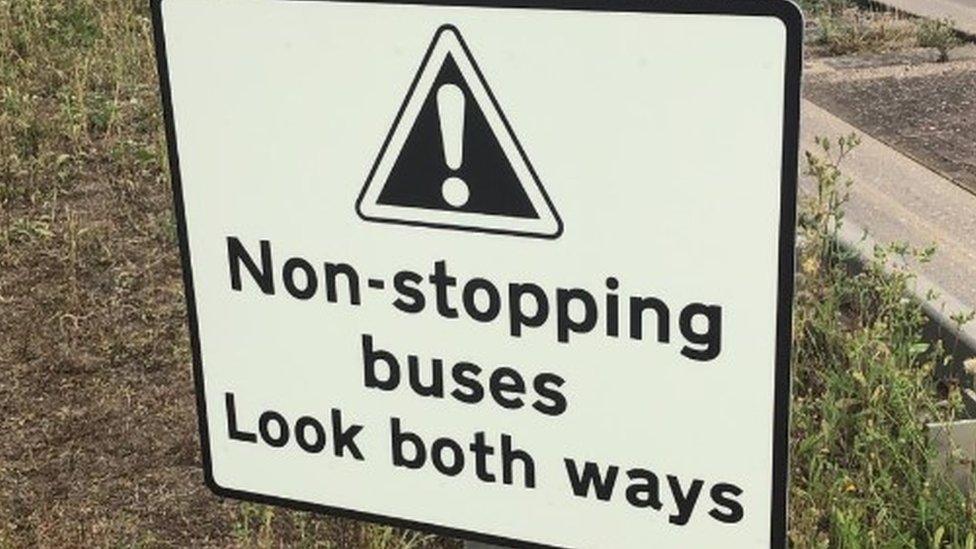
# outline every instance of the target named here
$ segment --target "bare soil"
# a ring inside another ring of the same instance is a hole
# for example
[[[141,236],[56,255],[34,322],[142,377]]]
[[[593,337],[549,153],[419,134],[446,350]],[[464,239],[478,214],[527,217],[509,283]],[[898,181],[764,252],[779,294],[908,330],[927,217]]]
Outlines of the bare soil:
[[[372,531],[353,522],[284,511],[259,511],[215,497],[203,486],[179,259],[172,230],[170,193],[164,174],[158,170],[141,172],[132,181],[114,165],[112,173],[83,171],[46,212],[25,205],[4,213],[12,218],[38,221],[0,251],[0,513],[0,547],[158,546],[167,547],[293,546],[372,547]],[[86,166],[113,163],[94,149]],[[248,512],[262,517],[257,525],[246,525]],[[449,542],[434,542],[427,546],[447,546]]]
[[[925,52],[907,52],[885,55],[864,55],[833,59],[821,62],[806,77],[804,92],[806,97],[871,135],[976,193],[976,60],[972,59],[972,48],[954,53],[956,60],[941,64],[925,62]]]

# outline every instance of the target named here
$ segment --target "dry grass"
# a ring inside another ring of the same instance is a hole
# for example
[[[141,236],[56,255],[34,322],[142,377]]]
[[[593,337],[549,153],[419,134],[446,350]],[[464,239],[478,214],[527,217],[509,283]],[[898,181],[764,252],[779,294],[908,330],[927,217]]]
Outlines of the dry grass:
[[[413,547],[433,541],[389,529],[218,500],[202,484],[184,307],[152,47],[147,0],[0,0],[0,375],[0,547],[157,546],[240,546]]]
[[[917,27],[915,21],[889,12],[852,9],[818,18],[819,32],[817,44],[822,45],[831,55],[841,55],[865,52],[881,52],[909,48],[917,44]]]
[[[808,20],[815,30],[808,45],[814,55],[842,55],[889,52],[917,48],[928,48],[936,51],[940,62],[948,61],[950,51],[964,43],[953,29],[951,20],[933,20],[914,17],[863,1],[853,0],[802,0],[801,4]]]

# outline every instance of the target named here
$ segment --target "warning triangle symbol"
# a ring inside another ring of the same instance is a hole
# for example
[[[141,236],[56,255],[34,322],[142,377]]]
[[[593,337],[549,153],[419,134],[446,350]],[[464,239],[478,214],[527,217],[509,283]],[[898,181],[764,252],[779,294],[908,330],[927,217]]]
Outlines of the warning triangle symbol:
[[[446,25],[439,28],[357,201],[357,211],[364,220],[420,226],[556,239],[562,233],[562,222],[456,27]]]

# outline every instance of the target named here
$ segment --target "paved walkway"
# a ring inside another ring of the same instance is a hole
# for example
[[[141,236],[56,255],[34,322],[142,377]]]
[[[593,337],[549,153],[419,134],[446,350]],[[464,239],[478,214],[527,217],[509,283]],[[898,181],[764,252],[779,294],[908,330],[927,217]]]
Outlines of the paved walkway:
[[[956,28],[972,35],[976,35],[976,0],[880,0],[880,3],[916,15],[937,19],[949,18],[953,21]]]
[[[801,161],[805,150],[820,150],[814,143],[814,137],[823,136],[832,139],[855,132],[862,136],[862,144],[844,160],[841,170],[855,180],[847,210],[847,240],[859,240],[864,228],[877,243],[906,242],[920,247],[935,244],[938,250],[933,262],[919,266],[921,295],[932,287],[942,295],[937,306],[950,314],[960,310],[976,310],[976,196],[804,99],[801,127]],[[805,180],[801,182],[801,194],[813,190],[813,182]],[[971,324],[967,331],[976,341],[976,325]]]

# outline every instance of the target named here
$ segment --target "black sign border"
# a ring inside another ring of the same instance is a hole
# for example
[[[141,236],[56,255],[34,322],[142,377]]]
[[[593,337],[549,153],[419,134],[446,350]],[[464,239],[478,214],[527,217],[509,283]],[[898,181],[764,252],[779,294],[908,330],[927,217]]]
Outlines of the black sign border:
[[[426,0],[343,0],[367,4],[556,10],[765,17],[775,17],[784,24],[787,40],[785,69],[781,183],[775,377],[770,547],[787,547],[787,532],[790,372],[795,261],[795,246],[803,19],[800,8],[786,0]],[[431,532],[441,535],[499,545],[522,547],[547,548],[551,546],[440,525],[322,505],[222,487],[214,481],[210,449],[198,320],[197,316],[176,132],[173,110],[162,11],[163,0],[150,0],[154,39],[182,267],[193,361],[193,371],[205,485],[218,496]],[[338,0],[274,0],[283,2],[332,1]]]

